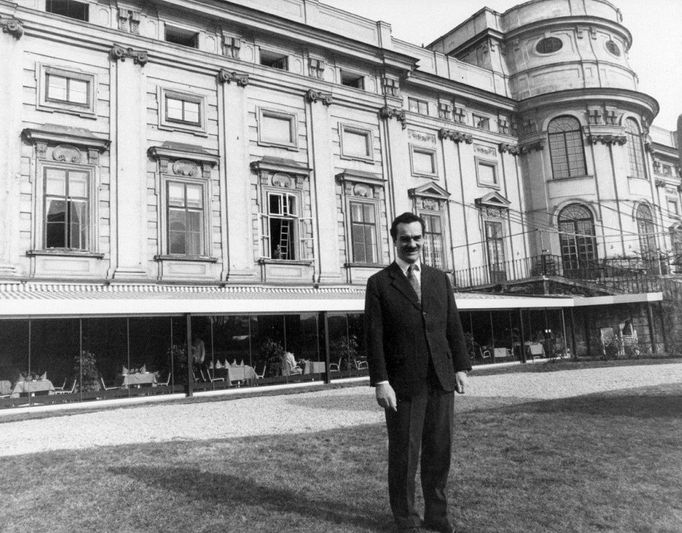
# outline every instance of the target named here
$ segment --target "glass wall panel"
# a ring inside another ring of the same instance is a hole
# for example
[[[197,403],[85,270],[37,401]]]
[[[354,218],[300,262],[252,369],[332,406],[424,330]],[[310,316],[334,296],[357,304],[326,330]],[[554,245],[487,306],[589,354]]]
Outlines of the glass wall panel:
[[[171,354],[171,319],[166,317],[154,317],[148,318],[134,317],[129,319],[128,323],[130,354],[130,364],[128,378],[121,379],[132,394],[138,393],[145,394],[155,394],[172,392],[175,380],[173,369],[173,360]],[[138,375],[129,373],[136,368]]]
[[[90,318],[82,320],[83,338],[82,342],[83,350],[81,360],[81,381],[77,389],[85,393],[98,393],[96,394],[87,394],[87,397],[100,398],[127,395],[127,389],[122,388],[123,384],[123,375],[133,368],[130,359],[128,336],[128,320],[124,318]]]
[[[0,325],[0,407],[9,407],[19,400],[11,397],[19,394],[15,391],[21,375],[29,372],[29,320],[1,320]],[[20,401],[25,404],[25,398]]]

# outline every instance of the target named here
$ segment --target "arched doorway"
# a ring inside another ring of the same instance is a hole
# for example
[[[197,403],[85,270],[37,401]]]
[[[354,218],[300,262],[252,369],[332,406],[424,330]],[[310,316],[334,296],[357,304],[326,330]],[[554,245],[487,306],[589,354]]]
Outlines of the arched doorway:
[[[593,273],[597,271],[597,261],[598,261],[594,221],[590,210],[585,206],[578,204],[570,204],[560,211],[558,218],[558,223],[562,262],[565,277],[577,278],[592,277]]]

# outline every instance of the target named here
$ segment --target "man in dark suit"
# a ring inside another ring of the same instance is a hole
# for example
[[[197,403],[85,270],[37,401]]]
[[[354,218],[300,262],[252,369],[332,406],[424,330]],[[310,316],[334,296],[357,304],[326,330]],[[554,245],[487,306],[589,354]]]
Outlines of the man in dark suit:
[[[390,505],[399,532],[417,532],[423,526],[431,530],[450,533],[454,530],[448,517],[446,487],[450,464],[454,408],[454,391],[464,393],[470,364],[460,320],[450,283],[445,273],[422,264],[420,259],[425,225],[424,220],[409,211],[397,217],[392,223],[391,233],[397,252],[396,261],[368,279],[365,304],[365,332],[371,386],[375,387],[377,403],[385,409],[389,444],[388,477]],[[414,505],[415,479],[421,448],[421,481],[425,504],[423,523]]]

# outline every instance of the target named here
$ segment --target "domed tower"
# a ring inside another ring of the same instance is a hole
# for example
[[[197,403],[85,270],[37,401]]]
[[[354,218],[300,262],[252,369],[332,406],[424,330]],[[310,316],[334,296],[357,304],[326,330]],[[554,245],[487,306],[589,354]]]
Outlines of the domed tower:
[[[579,269],[605,258],[640,255],[652,259],[665,245],[662,241],[662,213],[647,151],[648,128],[658,111],[658,104],[653,98],[637,90],[638,79],[627,60],[633,36],[622,24],[622,13],[607,0],[531,0],[500,14],[485,8],[431,45],[433,49],[491,70],[505,83],[508,95],[518,101],[517,130],[520,154],[519,162],[526,200],[524,215],[528,223],[530,247],[534,255],[549,252],[561,257],[565,271]]]

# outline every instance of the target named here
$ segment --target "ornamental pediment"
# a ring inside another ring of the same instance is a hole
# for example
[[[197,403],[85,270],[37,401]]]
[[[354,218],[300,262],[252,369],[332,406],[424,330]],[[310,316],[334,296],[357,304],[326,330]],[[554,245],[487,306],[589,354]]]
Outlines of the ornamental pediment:
[[[411,197],[425,197],[432,198],[438,200],[447,200],[450,195],[450,193],[446,190],[440,186],[434,183],[429,183],[418,187],[409,189],[407,194]]]
[[[489,207],[494,207],[498,208],[507,209],[511,202],[499,193],[497,191],[493,191],[479,198],[475,199],[475,204],[480,207],[482,206]]]

